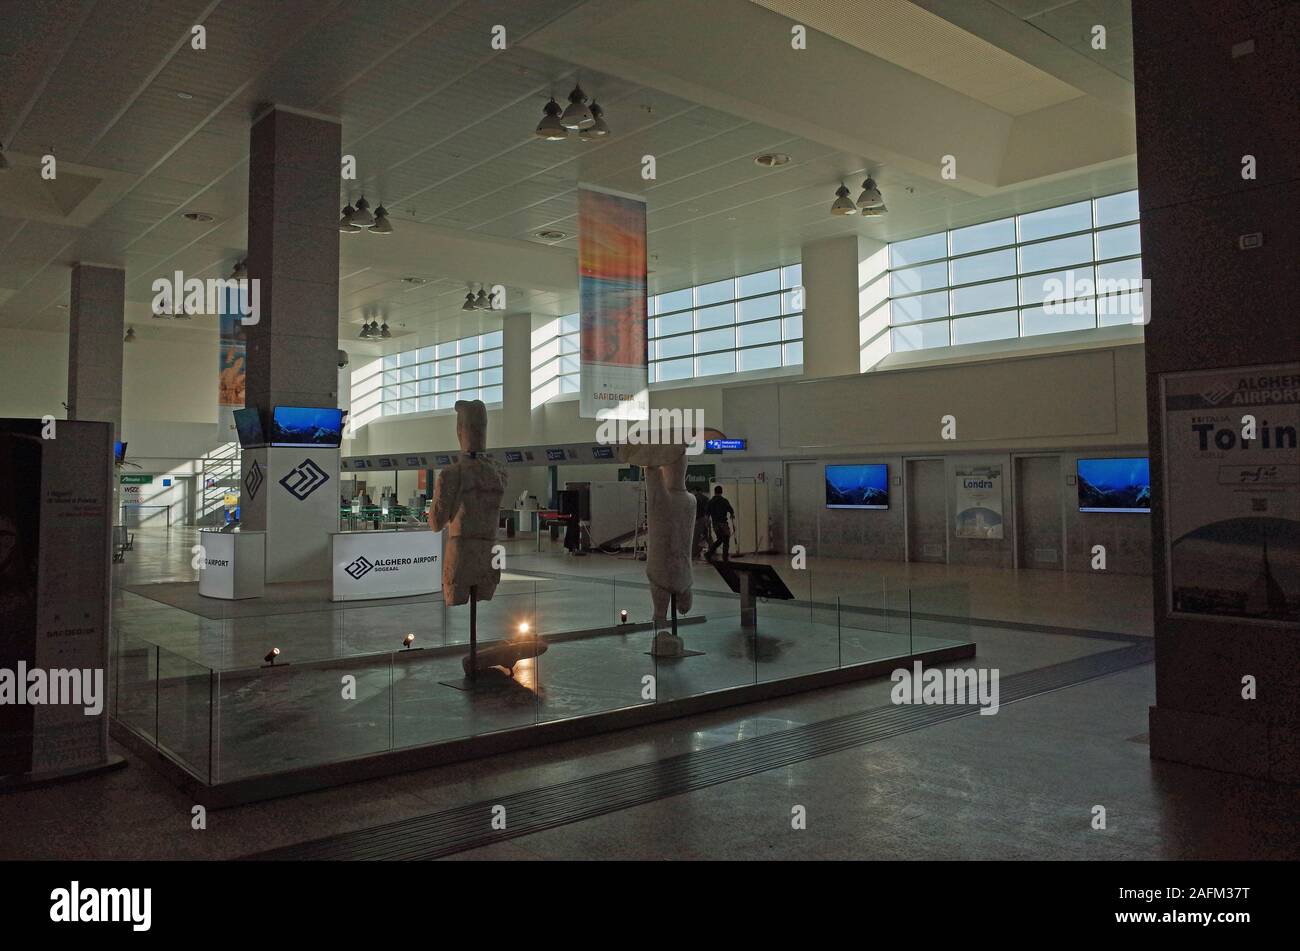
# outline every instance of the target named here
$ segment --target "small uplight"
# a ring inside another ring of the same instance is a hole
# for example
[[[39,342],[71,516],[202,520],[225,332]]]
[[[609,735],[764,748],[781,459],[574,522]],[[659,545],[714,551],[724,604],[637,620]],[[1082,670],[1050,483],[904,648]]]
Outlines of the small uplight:
[[[403,647],[407,649],[411,648],[415,639],[415,635],[412,633],[407,633],[403,640]]]
[[[518,631],[521,637],[527,636],[530,631],[530,625],[528,621],[524,621],[519,624]]]
[[[625,608],[619,611],[620,623],[624,624],[628,623],[628,612]]]
[[[281,650],[277,647],[273,647],[263,659],[269,664],[274,664],[276,659],[281,654]]]

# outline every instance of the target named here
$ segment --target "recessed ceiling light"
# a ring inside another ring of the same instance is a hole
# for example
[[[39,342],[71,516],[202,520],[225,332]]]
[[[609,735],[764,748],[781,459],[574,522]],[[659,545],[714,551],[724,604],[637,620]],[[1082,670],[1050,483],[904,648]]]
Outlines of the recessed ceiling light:
[[[428,279],[412,276],[408,276],[401,278],[402,282],[415,285],[423,285],[428,283]]]
[[[547,240],[560,240],[568,237],[567,233],[555,230],[543,230],[535,232],[535,236]]]
[[[215,217],[208,213],[193,211],[184,213],[183,217],[189,221],[205,223],[214,221]]]
[[[776,167],[788,164],[791,160],[790,154],[782,153],[766,153],[755,157],[755,163],[764,167]]]
[[[194,99],[193,95],[179,90],[176,94],[177,98],[183,100],[188,101]]]
[[[69,309],[69,305],[60,303],[62,304],[55,305],[60,309]]]

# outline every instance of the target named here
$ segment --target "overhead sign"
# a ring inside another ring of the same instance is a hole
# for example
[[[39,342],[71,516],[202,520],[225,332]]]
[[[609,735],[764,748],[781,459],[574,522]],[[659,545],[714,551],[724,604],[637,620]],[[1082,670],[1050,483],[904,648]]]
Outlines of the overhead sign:
[[[645,201],[636,198],[583,187],[579,191],[580,399],[579,415],[585,418],[647,419],[649,415],[647,351],[647,250]]]
[[[718,452],[733,451],[744,451],[747,447],[747,439],[742,439],[715,438],[713,439],[706,439],[705,444],[706,451]]]
[[[120,476],[120,485],[145,485],[152,484],[154,479],[153,475],[129,474]]]

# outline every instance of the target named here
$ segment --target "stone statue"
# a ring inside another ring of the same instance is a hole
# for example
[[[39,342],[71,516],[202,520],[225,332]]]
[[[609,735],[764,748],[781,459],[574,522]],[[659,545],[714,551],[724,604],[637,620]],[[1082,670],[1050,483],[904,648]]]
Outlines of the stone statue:
[[[506,471],[499,463],[480,457],[486,447],[487,411],[483,401],[456,401],[458,441],[463,452],[456,463],[438,472],[428,518],[430,528],[437,532],[450,525],[443,558],[443,598],[447,605],[461,605],[470,601],[472,586],[477,601],[491,600],[500,579],[500,570],[492,565],[501,501],[507,485]]]
[[[676,610],[681,613],[689,612],[692,605],[692,582],[691,551],[696,515],[696,501],[686,487],[686,445],[621,445],[619,452],[620,461],[646,468],[647,514],[647,577],[650,582],[656,634],[651,652],[659,656],[680,656],[683,652],[681,638],[675,635],[668,622],[672,597],[676,595]]]

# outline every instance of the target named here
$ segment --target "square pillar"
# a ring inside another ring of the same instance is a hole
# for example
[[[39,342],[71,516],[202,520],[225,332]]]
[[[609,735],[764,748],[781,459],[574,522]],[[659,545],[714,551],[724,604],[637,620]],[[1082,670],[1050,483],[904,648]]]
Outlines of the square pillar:
[[[123,269],[78,263],[72,267],[68,373],[68,419],[105,421],[112,424],[115,439],[120,439],[121,425],[125,288],[125,273]]]

